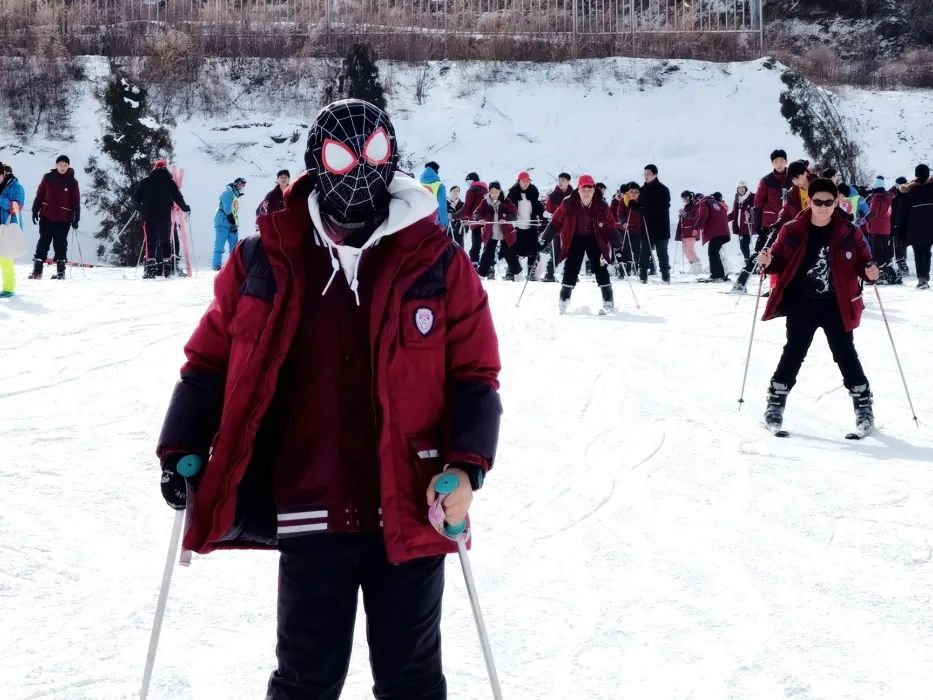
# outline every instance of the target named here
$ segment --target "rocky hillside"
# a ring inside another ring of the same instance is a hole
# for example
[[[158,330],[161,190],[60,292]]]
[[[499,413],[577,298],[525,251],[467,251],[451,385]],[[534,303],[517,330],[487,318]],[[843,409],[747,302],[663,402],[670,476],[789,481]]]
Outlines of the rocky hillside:
[[[817,46],[830,46],[843,60],[860,62],[867,60],[893,59],[913,51],[933,48],[933,0],[765,0],[767,44],[773,48],[800,55]]]

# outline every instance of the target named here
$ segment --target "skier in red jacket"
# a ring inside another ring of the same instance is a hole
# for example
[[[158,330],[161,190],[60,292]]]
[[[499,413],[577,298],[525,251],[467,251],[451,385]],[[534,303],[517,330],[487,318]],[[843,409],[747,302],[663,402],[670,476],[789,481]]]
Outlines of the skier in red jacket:
[[[80,195],[79,186],[67,155],[59,155],[56,160],[56,167],[44,175],[40,183],[32,208],[32,222],[39,225],[39,238],[34,257],[34,268],[29,277],[33,279],[41,279],[50,246],[53,246],[56,265],[55,279],[64,279],[67,262],[67,251],[69,227],[77,230],[80,219]]]
[[[456,550],[456,544],[438,534],[426,517],[436,480],[444,470],[459,476],[459,487],[442,502],[448,522],[462,521],[495,458],[501,409],[498,393],[499,354],[488,301],[468,258],[436,222],[436,199],[415,180],[398,172],[395,130],[385,112],[362,100],[343,100],[322,108],[310,130],[305,158],[308,169],[286,191],[284,209],[259,218],[260,234],[242,241],[215,280],[215,296],[185,349],[187,356],[159,438],[163,496],[172,507],[189,509],[184,546],[202,554],[219,548],[271,547],[280,549],[277,668],[270,678],[267,699],[338,698],[347,673],[359,590],[363,593],[376,697],[441,700],[447,697],[441,662],[440,624],[445,554]],[[205,467],[186,483],[177,464],[190,454],[200,457]]]
[[[874,425],[872,394],[854,345],[853,330],[858,327],[864,306],[859,280],[876,281],[880,274],[862,234],[837,208],[838,189],[831,180],[822,178],[812,181],[808,191],[810,205],[780,231],[773,246],[762,250],[756,259],[764,271],[777,277],[762,320],[786,316],[787,342],[768,388],[765,424],[774,432],[780,432],[788,393],[792,388],[817,330],[822,328],[854,405],[857,431],[870,432]]]

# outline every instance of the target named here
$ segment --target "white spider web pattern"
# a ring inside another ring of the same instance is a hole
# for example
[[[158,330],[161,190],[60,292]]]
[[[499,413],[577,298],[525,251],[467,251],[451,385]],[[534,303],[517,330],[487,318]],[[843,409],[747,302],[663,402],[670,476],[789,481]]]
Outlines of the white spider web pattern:
[[[318,173],[318,186],[321,197],[328,210],[342,220],[357,219],[362,215],[372,214],[386,204],[388,197],[388,186],[393,177],[396,163],[396,147],[394,130],[386,114],[377,108],[360,100],[345,100],[325,107],[319,115],[312,134],[313,144],[313,155]],[[328,171],[323,162],[322,151],[323,143],[328,138],[348,146],[357,159],[357,163],[351,171],[343,175],[337,175]],[[380,128],[384,128],[390,142],[390,157],[385,164],[378,166],[369,165],[362,156],[362,151],[367,139]]]

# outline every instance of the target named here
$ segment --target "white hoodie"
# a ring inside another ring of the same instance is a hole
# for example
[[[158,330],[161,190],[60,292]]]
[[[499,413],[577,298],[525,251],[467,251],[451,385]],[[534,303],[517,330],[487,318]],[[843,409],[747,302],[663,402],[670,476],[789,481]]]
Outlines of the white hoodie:
[[[316,231],[319,244],[327,246],[332,257],[332,273],[321,294],[326,294],[338,271],[342,269],[359,306],[358,281],[358,273],[364,251],[376,245],[380,240],[406,228],[436,212],[437,202],[433,195],[416,180],[400,172],[396,172],[389,186],[390,199],[388,216],[360,248],[335,243],[327,233],[327,227],[322,218],[318,202],[318,193],[314,190],[308,200],[309,212]]]

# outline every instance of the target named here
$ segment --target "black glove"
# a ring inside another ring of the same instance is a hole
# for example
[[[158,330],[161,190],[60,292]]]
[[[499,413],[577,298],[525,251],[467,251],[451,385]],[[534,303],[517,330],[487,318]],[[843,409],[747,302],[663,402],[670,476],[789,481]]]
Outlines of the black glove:
[[[232,228],[235,229],[237,228],[237,222],[233,214],[232,213],[226,215],[227,220]]]
[[[80,220],[76,219],[72,222],[72,229],[77,230],[79,226],[79,221]]]
[[[190,214],[191,212],[191,207],[186,204],[182,207],[182,211],[186,214]]]
[[[622,253],[621,249],[617,248],[613,250],[613,259],[616,264],[620,264],[624,262]]]
[[[555,233],[553,226],[549,223],[548,225],[542,233],[540,241],[540,250],[542,251],[547,250],[551,243],[554,237]]]
[[[162,463],[161,488],[162,495],[168,505],[176,510],[182,510],[186,508],[187,494],[187,480],[177,472],[177,467],[182,455],[171,455]]]
[[[39,214],[37,211],[33,211],[32,214],[32,223],[37,226],[39,219]]]
[[[238,234],[238,227],[235,226],[230,229],[230,233],[233,234]]]

